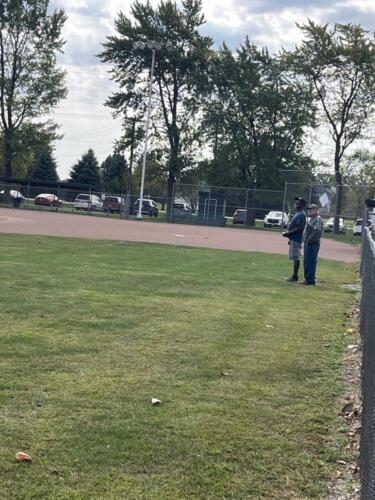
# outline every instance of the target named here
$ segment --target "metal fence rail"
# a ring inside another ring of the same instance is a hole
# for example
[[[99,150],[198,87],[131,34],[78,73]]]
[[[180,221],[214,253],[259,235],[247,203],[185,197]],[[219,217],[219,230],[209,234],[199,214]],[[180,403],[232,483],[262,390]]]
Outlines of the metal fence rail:
[[[363,405],[361,439],[361,477],[362,489],[361,496],[362,500],[371,500],[375,499],[375,243],[372,232],[366,227],[363,236],[361,269],[362,279],[362,288],[360,329],[363,346],[362,377],[362,389]]]

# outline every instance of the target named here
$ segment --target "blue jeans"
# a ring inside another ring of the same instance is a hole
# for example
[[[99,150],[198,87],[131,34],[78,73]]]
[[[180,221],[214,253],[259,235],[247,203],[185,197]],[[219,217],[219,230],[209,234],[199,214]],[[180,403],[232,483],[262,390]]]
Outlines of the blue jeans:
[[[308,244],[304,244],[304,273],[305,281],[309,284],[315,285],[316,279],[316,275],[317,259],[320,247],[320,242]]]

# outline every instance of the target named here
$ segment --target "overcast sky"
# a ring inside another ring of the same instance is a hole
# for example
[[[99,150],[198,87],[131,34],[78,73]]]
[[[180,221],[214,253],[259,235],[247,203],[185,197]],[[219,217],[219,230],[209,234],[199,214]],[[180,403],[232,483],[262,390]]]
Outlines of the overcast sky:
[[[131,2],[128,0],[52,0],[49,5],[52,9],[62,7],[68,16],[63,35],[66,41],[65,52],[59,58],[59,64],[67,70],[67,82],[70,94],[59,106],[54,114],[54,118],[60,125],[64,138],[56,144],[56,156],[59,166],[58,171],[61,179],[67,178],[72,165],[89,147],[93,148],[100,162],[112,152],[113,140],[121,134],[121,122],[113,119],[109,111],[103,104],[106,98],[116,86],[110,81],[107,71],[109,67],[102,64],[95,56],[101,49],[101,43],[105,41],[107,35],[113,33],[113,23],[119,12],[129,13]],[[277,52],[281,47],[290,48],[300,41],[300,33],[295,23],[302,23],[310,18],[320,22],[353,22],[362,24],[366,29],[375,30],[375,0],[203,0],[203,9],[207,21],[201,31],[214,39],[215,45],[220,45],[224,40],[233,48],[237,47],[243,40],[246,35],[257,45],[268,47],[271,52]],[[321,159],[326,159],[329,151],[325,144],[329,142],[329,138],[322,137],[322,148],[314,150]],[[150,2],[157,5],[156,0]]]

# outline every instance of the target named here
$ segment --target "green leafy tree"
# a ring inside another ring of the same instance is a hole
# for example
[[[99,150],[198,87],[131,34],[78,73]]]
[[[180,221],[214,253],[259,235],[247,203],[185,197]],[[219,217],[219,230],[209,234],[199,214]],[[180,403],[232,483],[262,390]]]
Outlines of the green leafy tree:
[[[126,191],[127,185],[127,178],[128,172],[127,163],[122,155],[118,153],[114,153],[113,155],[109,155],[104,161],[101,165],[100,170],[102,185],[103,189],[108,192],[113,193],[122,193]]]
[[[225,44],[218,52],[211,66],[210,82],[212,87],[211,97],[207,104],[204,128],[212,146],[213,159],[207,171],[208,182],[223,185],[234,185],[252,188],[278,189],[284,178],[281,170],[306,170],[313,166],[311,159],[304,153],[304,136],[306,127],[315,127],[315,110],[310,86],[299,79],[291,76],[283,61],[270,55],[266,49],[259,49],[246,38],[244,44],[234,53]]]
[[[348,157],[348,165],[345,176],[345,183],[350,185],[353,180],[356,184],[365,188],[366,194],[371,198],[375,198],[375,154],[368,149],[357,149]]]
[[[350,202],[353,206],[356,217],[362,216],[365,199],[366,197],[375,198],[375,154],[367,149],[357,149],[346,158],[343,167],[343,182],[345,187],[344,194],[345,206],[347,206]]]
[[[154,111],[153,121],[155,126],[154,132],[159,144],[165,144],[166,160],[168,167],[167,179],[169,196],[171,198],[174,183],[186,166],[190,164],[194,148],[199,142],[199,131],[197,125],[201,103],[199,96],[204,87],[211,50],[212,40],[200,34],[199,29],[204,22],[201,0],[182,0],[181,7],[171,0],[165,0],[154,8],[149,2],[143,3],[137,1],[132,5],[130,17],[120,13],[115,21],[116,35],[109,37],[100,56],[102,61],[114,64],[112,76],[122,89],[107,100],[107,105],[126,117],[130,110],[137,110],[138,124],[143,121],[151,61],[151,50],[139,51],[134,50],[133,45],[136,41],[154,40],[162,44],[162,48],[156,52],[155,71],[155,92],[158,98],[158,107]],[[173,50],[166,50],[169,44]]]
[[[162,204],[162,209],[165,209],[166,200],[168,199],[167,192],[168,167],[163,160],[163,156],[161,151],[155,150],[149,154],[147,166],[147,175],[145,181],[144,191],[145,195],[153,198]],[[136,164],[132,180],[132,192],[134,196],[138,197],[141,178],[142,166],[142,161],[140,161]]]
[[[58,126],[50,120],[45,123],[36,123],[26,122],[18,129],[13,141],[14,153],[12,161],[12,175],[15,177],[24,177],[31,172],[40,154],[47,151],[53,152],[53,142],[62,137],[58,132]],[[4,136],[0,134],[0,176],[5,176],[4,165]]]
[[[64,72],[56,68],[56,53],[62,50],[64,43],[61,37],[61,32],[67,16],[62,9],[49,14],[47,12],[49,0],[2,0],[0,7],[0,122],[3,139],[2,143],[3,147],[4,174],[8,177],[12,176],[14,158],[17,153],[17,134],[22,133],[22,129],[42,115],[49,113],[66,94],[66,89],[64,83]]]
[[[294,51],[285,54],[286,58],[297,74],[305,77],[313,86],[315,93],[316,99],[320,106],[322,121],[328,126],[334,149],[333,160],[337,193],[335,225],[335,231],[338,232],[339,216],[342,212],[343,190],[343,159],[349,148],[362,134],[373,113],[375,104],[375,43],[373,34],[369,34],[359,25],[351,24],[336,24],[331,28],[327,25],[320,25],[311,21],[300,27],[305,39]]]
[[[70,182],[76,184],[81,184],[89,186],[95,189],[100,189],[101,185],[101,180],[98,160],[97,160],[93,150],[89,149],[82,157],[72,168],[70,174]]]
[[[36,163],[30,174],[30,178],[34,180],[45,181],[57,182],[59,179],[57,172],[57,165],[55,159],[49,151],[45,151],[40,154]]]

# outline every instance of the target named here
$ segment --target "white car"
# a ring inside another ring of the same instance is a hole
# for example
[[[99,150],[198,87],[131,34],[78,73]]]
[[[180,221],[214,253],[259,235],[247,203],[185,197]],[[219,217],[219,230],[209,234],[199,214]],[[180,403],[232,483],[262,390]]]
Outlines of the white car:
[[[191,213],[192,211],[192,210],[188,203],[184,202],[182,202],[176,201],[178,202],[174,202],[173,207],[174,210],[181,212],[186,212]]]
[[[324,225],[324,232],[328,233],[334,231],[334,217],[330,217]],[[339,227],[338,232],[344,234],[346,234],[346,227],[343,218],[339,218]]]
[[[77,195],[74,202],[74,208],[78,210],[103,211],[103,204],[99,197],[93,194],[82,193]]]
[[[265,216],[264,221],[264,227],[286,227],[289,223],[289,219],[286,213],[284,213],[281,211],[271,211]]]
[[[10,197],[13,199],[19,199],[23,201],[27,200],[26,199],[19,191],[15,190],[10,190]],[[4,195],[4,190],[0,191],[0,197],[1,199]]]
[[[361,218],[357,219],[356,218],[353,229],[353,236],[360,236],[362,235],[363,219]],[[367,225],[369,228],[372,224],[372,222],[369,218],[367,221]]]

